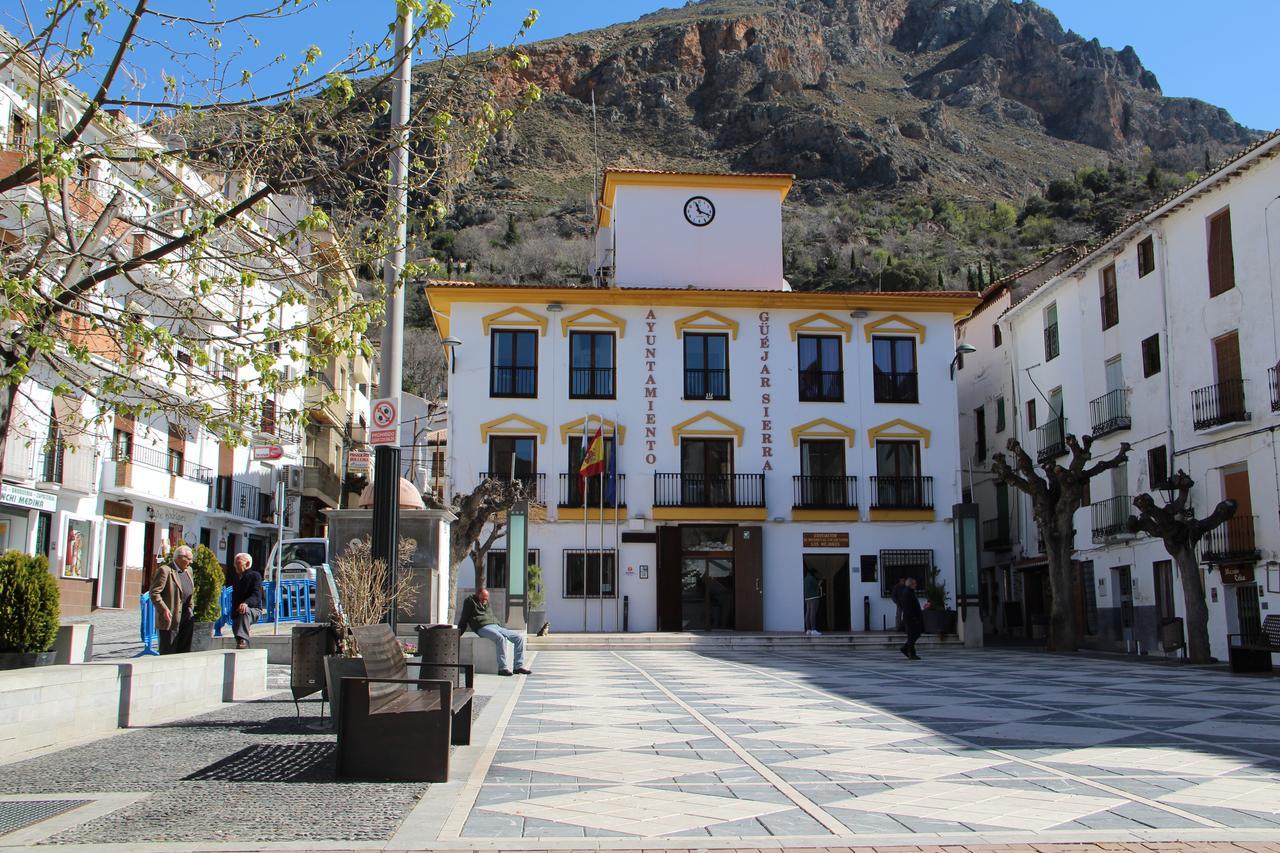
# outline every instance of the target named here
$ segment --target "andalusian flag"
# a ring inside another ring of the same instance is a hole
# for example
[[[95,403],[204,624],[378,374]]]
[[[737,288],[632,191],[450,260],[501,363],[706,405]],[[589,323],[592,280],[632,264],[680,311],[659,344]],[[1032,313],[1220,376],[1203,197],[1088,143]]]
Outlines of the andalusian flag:
[[[583,457],[579,472],[581,488],[585,500],[586,488],[586,482],[589,477],[602,474],[605,469],[605,444],[602,432],[602,428],[598,428],[596,433],[590,442]]]

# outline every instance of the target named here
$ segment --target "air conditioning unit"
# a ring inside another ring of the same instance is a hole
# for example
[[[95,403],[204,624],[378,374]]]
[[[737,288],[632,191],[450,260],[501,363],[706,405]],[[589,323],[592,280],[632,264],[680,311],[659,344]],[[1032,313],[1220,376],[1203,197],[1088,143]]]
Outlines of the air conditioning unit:
[[[296,465],[287,465],[281,467],[281,479],[286,484],[286,488],[289,493],[298,494],[303,490],[304,474],[303,467]]]

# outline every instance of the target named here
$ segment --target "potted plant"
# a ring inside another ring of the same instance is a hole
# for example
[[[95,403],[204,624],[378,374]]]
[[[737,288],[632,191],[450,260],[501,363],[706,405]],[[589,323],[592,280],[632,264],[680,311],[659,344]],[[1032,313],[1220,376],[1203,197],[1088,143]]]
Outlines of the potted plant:
[[[545,598],[541,567],[537,564],[530,564],[527,568],[527,597],[526,620],[527,630],[531,633],[540,633],[543,626],[547,624],[545,605]]]
[[[204,545],[194,548],[194,556],[191,568],[194,588],[192,605],[193,619],[192,651],[204,651],[213,647],[213,628],[221,613],[221,598],[226,574],[213,551]]]
[[[0,554],[0,670],[42,665],[53,665],[56,655],[52,648],[57,636],[59,621],[59,590],[45,557],[27,555],[14,549]]]
[[[923,612],[923,625],[925,633],[936,633],[940,635],[954,632],[956,628],[956,612],[948,608],[948,595],[946,587],[940,578],[940,571],[933,567],[924,586],[923,591],[926,602]]]
[[[419,591],[414,585],[410,562],[417,545],[413,540],[401,538],[398,551],[398,569],[394,594],[388,590],[387,567],[385,561],[373,559],[370,537],[351,541],[344,553],[333,559],[332,572],[336,592],[331,619],[331,625],[337,637],[338,653],[325,657],[326,693],[330,701],[336,730],[340,718],[342,678],[364,677],[366,673],[357,642],[350,628],[382,623],[393,604],[402,609],[412,607]]]

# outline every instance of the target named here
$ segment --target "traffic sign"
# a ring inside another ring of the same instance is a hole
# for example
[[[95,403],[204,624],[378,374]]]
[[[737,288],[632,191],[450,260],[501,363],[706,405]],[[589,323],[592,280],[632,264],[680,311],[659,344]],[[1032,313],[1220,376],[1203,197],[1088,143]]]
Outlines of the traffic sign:
[[[284,451],[282,447],[278,445],[253,445],[251,451],[253,460],[260,461],[282,459]]]
[[[374,445],[399,445],[399,415],[400,401],[398,397],[376,399],[372,404],[371,411],[371,427],[369,435],[369,444]]]

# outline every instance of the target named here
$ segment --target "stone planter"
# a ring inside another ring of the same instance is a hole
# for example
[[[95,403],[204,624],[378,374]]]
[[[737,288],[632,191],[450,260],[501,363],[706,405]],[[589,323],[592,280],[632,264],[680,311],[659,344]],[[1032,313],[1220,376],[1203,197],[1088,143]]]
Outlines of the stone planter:
[[[366,677],[366,672],[363,659],[358,657],[354,658],[345,657],[339,654],[325,655],[325,670],[326,694],[330,702],[335,731],[339,731],[339,725],[341,709],[341,679],[345,677]]]
[[[193,628],[191,648],[191,652],[207,651],[214,648],[213,629],[215,622],[194,622]],[[221,642],[219,638],[219,648]]]
[[[957,624],[957,612],[953,610],[937,610],[929,608],[922,611],[924,633],[941,635],[955,632]]]
[[[57,655],[55,651],[24,653],[0,653],[0,670],[10,670],[38,666],[50,666],[55,664]]]
[[[547,621],[545,607],[537,609],[529,609],[526,614],[526,618],[527,634],[535,636]]]

